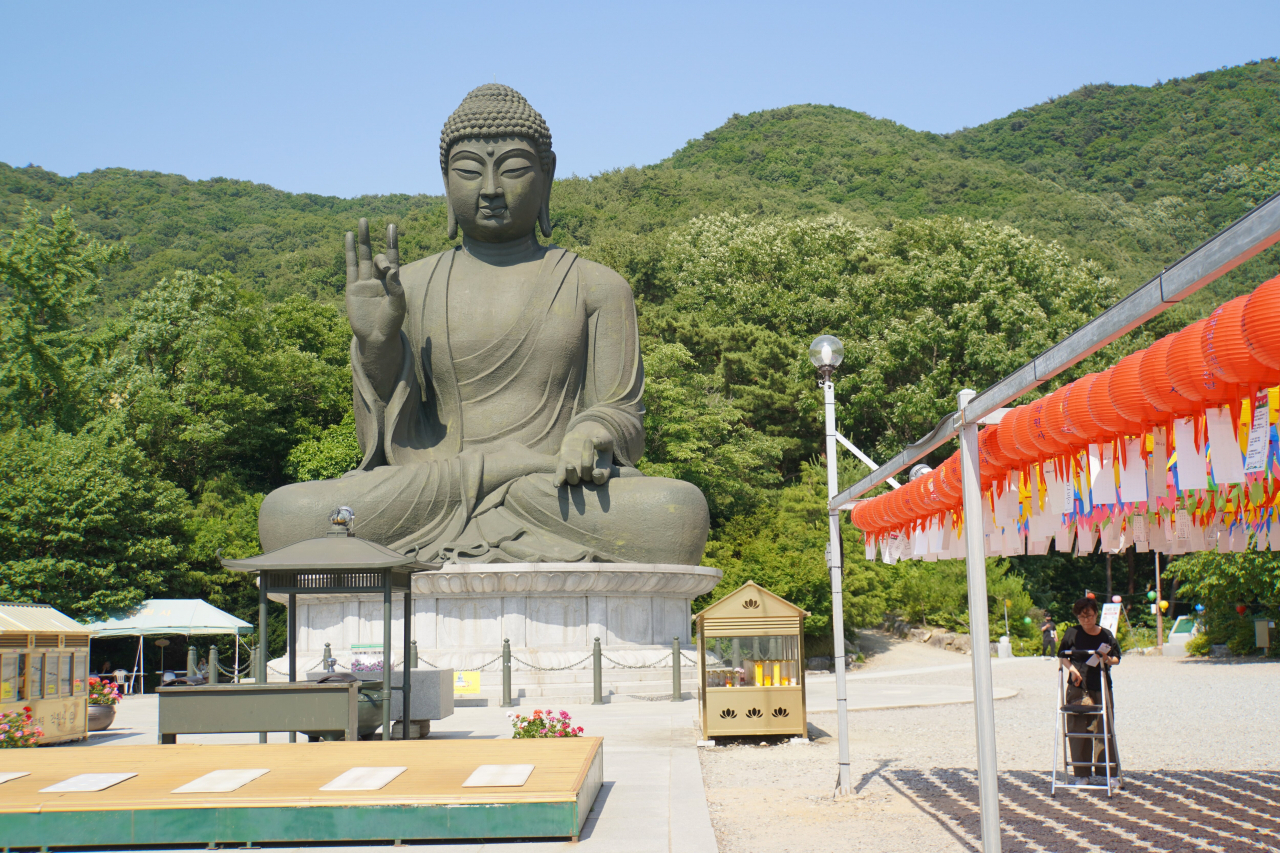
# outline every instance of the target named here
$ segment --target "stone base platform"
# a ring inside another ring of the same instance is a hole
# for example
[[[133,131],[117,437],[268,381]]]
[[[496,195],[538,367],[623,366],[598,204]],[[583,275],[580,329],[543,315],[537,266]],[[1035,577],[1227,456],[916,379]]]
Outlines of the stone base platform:
[[[502,640],[511,640],[514,696],[535,700],[539,697],[569,699],[583,693],[590,702],[592,645],[598,636],[602,642],[605,692],[619,696],[671,693],[671,642],[677,636],[685,650],[682,675],[692,677],[691,601],[712,589],[721,577],[720,569],[700,566],[596,563],[531,563],[522,564],[450,564],[413,575],[412,635],[417,645],[420,666],[482,672],[482,695],[500,680]],[[352,648],[382,643],[383,602],[380,595],[301,595],[298,600],[298,663],[300,676],[320,668],[326,642],[343,670],[358,657],[368,661],[372,653]],[[392,618],[393,665],[398,668],[403,660],[403,594],[394,598]],[[270,661],[270,680],[282,680],[288,671],[285,660]]]

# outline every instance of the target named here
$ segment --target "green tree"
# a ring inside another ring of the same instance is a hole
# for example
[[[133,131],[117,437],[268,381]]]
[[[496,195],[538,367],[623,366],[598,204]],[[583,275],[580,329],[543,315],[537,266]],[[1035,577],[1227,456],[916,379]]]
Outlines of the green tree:
[[[825,474],[821,468],[805,463],[795,481],[775,493],[769,503],[753,513],[731,519],[708,546],[703,562],[721,569],[725,575],[714,590],[696,601],[695,612],[733,591],[750,579],[810,612],[805,631],[810,650],[830,648],[832,636],[832,610],[829,572],[824,558],[829,539]],[[861,533],[847,524],[842,525],[845,562],[843,576],[844,616],[847,629],[878,623],[889,606],[881,564],[865,560]]]
[[[638,467],[647,474],[685,480],[699,487],[707,499],[713,522],[717,524],[728,518],[754,509],[764,496],[765,489],[778,481],[776,467],[780,454],[780,442],[751,429],[744,421],[744,413],[721,395],[714,382],[699,374],[690,353],[680,344],[654,342],[645,348],[645,454]]]
[[[99,617],[154,596],[179,597],[204,594],[203,585],[184,562],[184,521],[191,507],[182,490],[156,476],[155,468],[114,421],[102,420],[74,435],[55,431],[51,426],[12,429],[0,435],[0,599],[46,602],[75,617]]]
[[[100,278],[108,263],[128,256],[122,245],[106,246],[78,231],[68,207],[54,212],[51,225],[41,224],[39,212],[28,204],[23,211],[20,228],[11,234],[0,250],[0,397],[4,422],[29,426],[49,421],[69,429],[81,423],[83,406],[80,393],[91,352],[83,332],[87,309],[97,301]]]

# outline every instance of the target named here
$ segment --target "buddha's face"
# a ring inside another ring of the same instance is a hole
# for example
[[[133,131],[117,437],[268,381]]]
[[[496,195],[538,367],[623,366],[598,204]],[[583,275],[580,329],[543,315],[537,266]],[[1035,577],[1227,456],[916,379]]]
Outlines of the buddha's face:
[[[520,137],[465,139],[455,143],[449,153],[444,176],[447,194],[459,227],[468,238],[484,242],[497,243],[526,237],[532,232],[551,185],[551,177],[543,171],[537,149],[531,141]]]

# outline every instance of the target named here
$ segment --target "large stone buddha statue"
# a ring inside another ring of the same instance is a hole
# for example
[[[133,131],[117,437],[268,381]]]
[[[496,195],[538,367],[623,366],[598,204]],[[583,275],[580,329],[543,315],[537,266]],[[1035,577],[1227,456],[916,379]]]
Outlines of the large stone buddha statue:
[[[461,229],[463,245],[400,267],[395,226],[388,227],[386,253],[372,256],[366,220],[346,240],[346,305],[353,333],[354,412],[363,459],[356,470],[338,479],[284,486],[266,497],[258,517],[262,547],[268,551],[326,532],[332,510],[345,505],[354,509],[356,534],[428,563],[591,561],[698,565],[710,523],[705,498],[691,483],[642,475],[635,467],[644,450],[643,367],[630,285],[614,271],[537,240],[535,229],[550,237],[549,201],[556,167],[550,133],[542,117],[512,88],[491,83],[471,91],[444,125],[440,146],[451,239]]]

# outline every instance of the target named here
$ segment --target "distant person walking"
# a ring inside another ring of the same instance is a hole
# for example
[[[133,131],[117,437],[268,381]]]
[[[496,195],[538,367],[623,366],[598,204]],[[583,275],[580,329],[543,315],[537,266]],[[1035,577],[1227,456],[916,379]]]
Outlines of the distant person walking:
[[[1107,706],[1105,712],[1108,731],[1112,733],[1105,741],[1110,760],[1115,763],[1111,777],[1120,777],[1120,764],[1114,736],[1110,667],[1119,663],[1121,654],[1118,642],[1110,631],[1098,625],[1098,605],[1093,598],[1081,598],[1074,604],[1072,610],[1080,625],[1065,630],[1058,652],[1059,664],[1067,670],[1066,704],[1071,705],[1099,705],[1103,704],[1102,681],[1106,678]],[[1106,775],[1104,745],[1104,738],[1069,738],[1073,763],[1072,772],[1078,779]],[[1067,731],[1078,734],[1102,732],[1102,715],[1095,714],[1069,714]]]
[[[1057,635],[1056,626],[1051,616],[1046,614],[1044,621],[1040,627],[1040,631],[1042,635],[1042,656],[1053,657],[1057,646]]]

